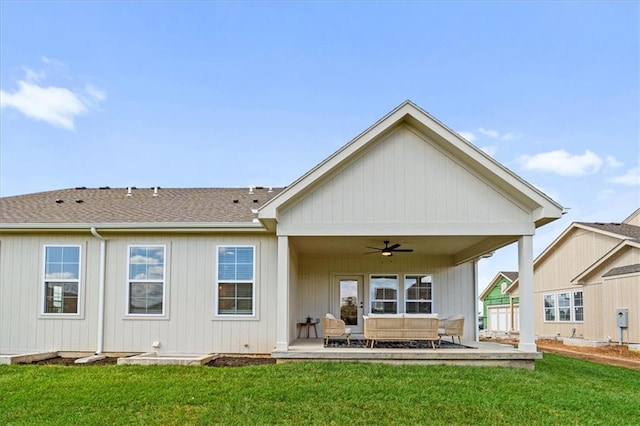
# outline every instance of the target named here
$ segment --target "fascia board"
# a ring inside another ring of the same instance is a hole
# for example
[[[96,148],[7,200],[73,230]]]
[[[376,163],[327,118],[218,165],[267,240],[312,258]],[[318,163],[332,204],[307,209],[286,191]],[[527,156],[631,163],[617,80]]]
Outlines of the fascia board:
[[[6,223],[0,224],[0,232],[33,231],[50,230],[63,231],[86,230],[92,228],[104,230],[132,232],[139,231],[177,232],[198,231],[237,231],[241,232],[250,231],[264,231],[265,229],[261,223],[247,222],[225,222],[213,223],[195,222],[173,223],[162,223],[147,222],[143,223]]]

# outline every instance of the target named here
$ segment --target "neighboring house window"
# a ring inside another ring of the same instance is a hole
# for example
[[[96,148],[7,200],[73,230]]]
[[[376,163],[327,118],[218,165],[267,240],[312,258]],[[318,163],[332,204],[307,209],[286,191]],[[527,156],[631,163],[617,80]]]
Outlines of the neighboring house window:
[[[217,315],[250,316],[255,315],[255,248],[251,246],[219,246],[218,250],[217,277]]]
[[[544,294],[544,303],[545,321],[574,322],[583,322],[583,291],[575,291],[573,292],[559,292],[556,294]]]
[[[544,309],[545,321],[556,321],[556,303],[555,294],[546,294],[543,296],[544,304]]]
[[[429,275],[407,275],[404,282],[405,288],[405,313],[432,313],[433,304],[432,295],[432,277]]]
[[[398,313],[398,277],[395,275],[374,275],[370,277],[371,300],[371,313],[382,314],[393,314]]]
[[[165,268],[166,250],[165,246],[159,245],[137,245],[128,247],[128,306],[127,313],[133,315],[164,315],[165,301],[165,288],[166,284],[165,275]]]
[[[567,322],[571,321],[571,295],[567,291],[563,293],[558,293],[558,321]]]
[[[80,262],[81,250],[80,246],[74,245],[45,245],[44,266],[44,301],[43,314],[79,314],[80,270]]]
[[[573,291],[573,303],[574,321],[578,322],[583,321],[583,291]]]

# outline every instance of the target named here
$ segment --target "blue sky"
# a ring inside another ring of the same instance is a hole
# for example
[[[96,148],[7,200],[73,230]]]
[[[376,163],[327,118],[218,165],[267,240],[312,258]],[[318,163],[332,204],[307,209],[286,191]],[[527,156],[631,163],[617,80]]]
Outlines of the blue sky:
[[[408,98],[569,209],[564,218],[538,230],[533,244],[537,255],[573,221],[621,221],[640,206],[640,46],[640,2],[203,2],[22,2],[4,0],[0,4],[0,195],[5,196],[78,186],[198,187],[215,186],[286,186]],[[508,247],[480,264],[481,287],[499,271],[517,269],[515,247]]]

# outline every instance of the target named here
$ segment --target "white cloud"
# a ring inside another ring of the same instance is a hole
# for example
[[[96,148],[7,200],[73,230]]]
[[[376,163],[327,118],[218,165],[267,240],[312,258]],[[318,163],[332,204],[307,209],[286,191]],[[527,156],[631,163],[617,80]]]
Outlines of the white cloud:
[[[475,135],[471,132],[465,131],[459,131],[458,134],[465,139],[470,142],[473,143],[476,139]]]
[[[500,139],[507,141],[515,139],[518,136],[515,134],[510,132],[502,135],[501,135]]]
[[[605,163],[608,168],[618,168],[622,166],[624,165],[622,164],[624,163],[620,162],[613,157],[611,156],[607,156],[605,159]]]
[[[18,81],[18,88],[13,93],[0,89],[0,108],[12,108],[32,119],[43,121],[54,126],[70,130],[75,128],[74,120],[79,116],[87,113],[91,110],[97,108],[98,104],[107,98],[104,92],[90,84],[86,85],[84,91],[75,91],[66,87],[46,86],[40,82],[46,77],[45,70],[37,72],[24,67],[25,73],[24,80]],[[43,57],[43,62],[47,64],[64,65],[60,62]]]
[[[628,170],[624,175],[617,176],[613,178],[608,179],[609,182],[623,185],[632,186],[640,186],[640,167],[636,167]]]
[[[563,176],[574,176],[574,177],[597,173],[602,167],[604,160],[594,153],[588,150],[583,155],[572,155],[562,149],[550,152],[537,154],[532,156],[528,155],[520,156],[517,160],[520,164],[521,168],[525,170],[536,171],[547,173],[554,173]]]
[[[499,148],[495,145],[491,145],[489,146],[481,147],[480,149],[490,156],[492,157],[497,153],[498,149]]]
[[[500,135],[498,131],[494,130],[489,130],[482,128],[478,128],[478,132],[479,132],[484,135],[494,138],[498,138]]]

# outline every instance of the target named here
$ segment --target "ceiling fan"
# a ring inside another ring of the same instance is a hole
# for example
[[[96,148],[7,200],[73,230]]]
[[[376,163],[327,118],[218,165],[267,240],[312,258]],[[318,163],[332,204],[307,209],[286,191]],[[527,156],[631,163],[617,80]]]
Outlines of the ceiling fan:
[[[389,246],[390,241],[386,240],[388,241],[384,241],[385,246],[384,248],[370,247],[368,246],[366,247],[375,251],[364,253],[365,254],[381,253],[384,256],[393,256],[393,252],[413,252],[413,249],[398,249],[402,245],[398,243]]]

